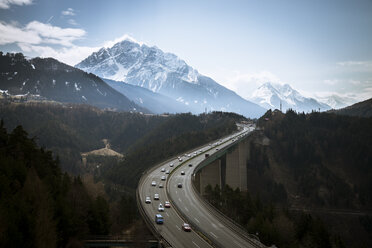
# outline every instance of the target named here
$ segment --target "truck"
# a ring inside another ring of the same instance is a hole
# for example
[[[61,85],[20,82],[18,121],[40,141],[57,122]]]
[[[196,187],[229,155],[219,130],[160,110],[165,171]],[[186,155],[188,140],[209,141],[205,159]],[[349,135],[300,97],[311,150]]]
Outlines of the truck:
[[[164,220],[162,215],[160,214],[156,214],[155,216],[155,220],[156,224],[163,224]]]

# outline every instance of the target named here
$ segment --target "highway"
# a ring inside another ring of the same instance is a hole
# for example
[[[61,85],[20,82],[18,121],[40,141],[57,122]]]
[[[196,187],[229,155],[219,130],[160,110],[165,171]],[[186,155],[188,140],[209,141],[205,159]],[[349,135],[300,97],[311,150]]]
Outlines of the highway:
[[[192,185],[192,178],[197,165],[205,159],[205,153],[212,154],[235,142],[240,137],[252,131],[253,128],[244,127],[242,130],[220,140],[188,152],[181,157],[183,161],[181,163],[177,157],[155,166],[144,174],[141,178],[139,183],[138,190],[139,204],[148,219],[147,220],[161,237],[167,241],[171,247],[194,247],[198,248],[207,247],[234,247],[238,248],[249,247],[260,247],[263,245],[249,238],[247,234],[203,201],[194,189]],[[158,207],[160,202],[164,205],[165,201],[171,201],[171,208],[165,208],[165,212],[159,212]],[[159,213],[164,217],[164,224],[156,224],[154,216]],[[193,230],[189,232],[182,231],[182,224],[185,222],[191,224]],[[151,203],[146,205],[145,201],[146,197],[151,197]],[[162,167],[166,170],[170,170],[170,175],[162,171]],[[159,200],[154,200],[154,194],[159,194]],[[160,180],[163,175],[167,177],[165,181]],[[177,187],[178,183],[182,183],[182,188]],[[152,181],[156,181],[156,186],[152,186]],[[164,187],[159,189],[160,182]],[[185,171],[185,175],[181,175],[181,171]],[[194,165],[189,168],[189,164]],[[169,166],[173,163],[173,167]]]

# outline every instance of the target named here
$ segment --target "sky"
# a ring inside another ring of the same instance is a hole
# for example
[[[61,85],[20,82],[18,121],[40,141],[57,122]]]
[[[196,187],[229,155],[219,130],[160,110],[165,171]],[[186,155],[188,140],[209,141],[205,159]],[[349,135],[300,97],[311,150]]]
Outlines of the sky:
[[[0,0],[0,50],[4,52],[21,52],[30,57],[52,57],[73,66],[103,46],[109,46],[126,37],[133,39],[175,54],[201,73],[212,78],[221,84],[248,99],[256,88],[268,81],[281,84],[287,83],[304,95],[324,99],[331,95],[341,96],[351,102],[361,101],[372,97],[372,0],[314,0],[310,1],[288,0],[205,0],[191,1],[170,0],[166,1],[148,0],[128,1],[124,0]]]

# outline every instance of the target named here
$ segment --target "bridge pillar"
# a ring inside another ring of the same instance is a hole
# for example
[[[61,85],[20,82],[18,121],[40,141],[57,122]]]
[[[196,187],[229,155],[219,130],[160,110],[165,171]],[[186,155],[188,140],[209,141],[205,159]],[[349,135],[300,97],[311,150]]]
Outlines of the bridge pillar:
[[[199,188],[200,186],[199,191],[203,196],[205,191],[205,187],[209,184],[213,187],[217,184],[221,187],[222,183],[221,182],[221,160],[217,159],[204,168],[198,173],[199,175],[199,183],[200,181]]]
[[[244,140],[238,144],[234,147],[232,151],[226,155],[226,170],[225,183],[234,189],[239,188],[243,191],[247,190],[247,168],[246,164],[249,157],[249,144],[247,140]]]

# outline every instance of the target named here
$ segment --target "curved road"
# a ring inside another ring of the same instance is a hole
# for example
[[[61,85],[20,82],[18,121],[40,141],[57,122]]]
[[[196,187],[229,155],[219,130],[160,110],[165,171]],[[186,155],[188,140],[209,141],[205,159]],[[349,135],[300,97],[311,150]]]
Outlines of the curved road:
[[[234,247],[238,248],[253,247],[263,247],[258,241],[250,239],[246,233],[236,226],[226,218],[208,206],[194,189],[192,185],[192,176],[197,165],[205,159],[205,153],[212,154],[220,150],[234,142],[239,138],[251,132],[253,128],[244,127],[243,130],[222,139],[211,146],[208,144],[188,152],[192,157],[182,156],[183,161],[181,162],[176,158],[167,161],[154,167],[143,175],[139,183],[138,189],[139,201],[148,219],[159,234],[173,247],[194,247],[198,248],[207,247]],[[158,207],[160,202],[164,205],[165,201],[171,201],[171,208],[165,208],[165,212],[159,212]],[[159,225],[155,223],[155,214],[159,213],[164,217],[164,224]],[[190,223],[193,229],[191,232],[184,232],[181,225],[185,222]],[[151,198],[151,203],[146,205],[145,201],[147,196]],[[161,171],[162,168],[171,172],[169,175]],[[154,200],[154,194],[159,194],[159,200]],[[167,176],[166,181],[161,181],[161,176]],[[177,187],[177,183],[182,183],[182,188]],[[156,182],[156,186],[150,185],[154,181]],[[160,182],[164,187],[159,189]],[[181,175],[181,171],[185,171],[185,175]],[[174,167],[169,167],[172,162]],[[189,164],[194,165],[189,168]],[[196,156],[193,152],[197,152]]]

